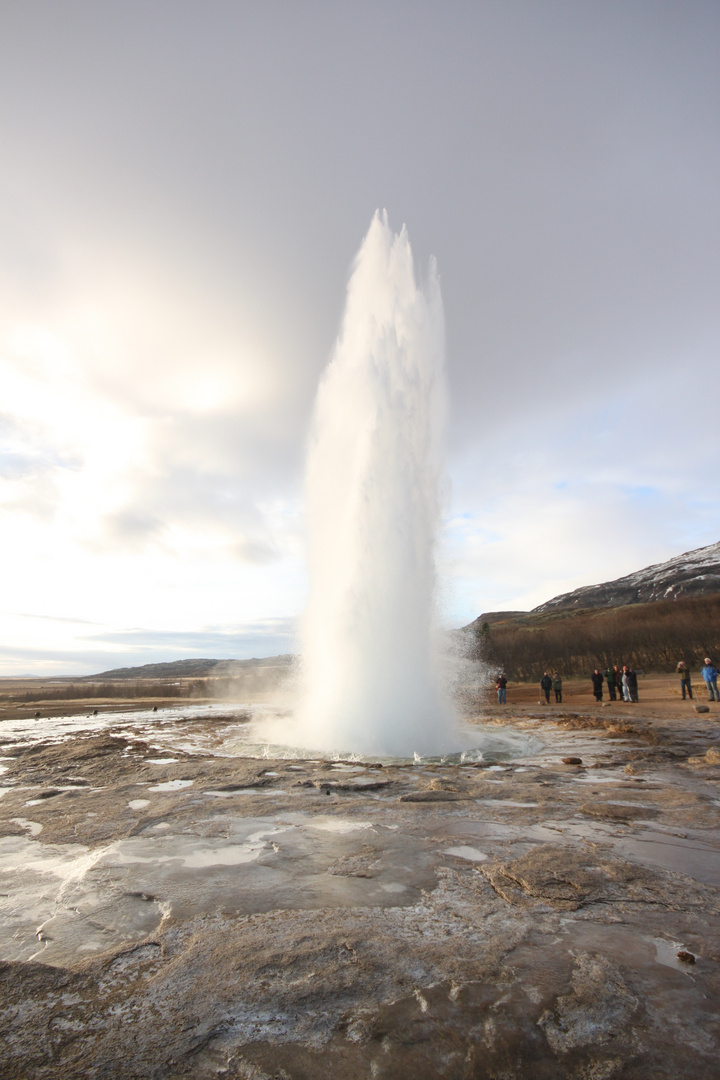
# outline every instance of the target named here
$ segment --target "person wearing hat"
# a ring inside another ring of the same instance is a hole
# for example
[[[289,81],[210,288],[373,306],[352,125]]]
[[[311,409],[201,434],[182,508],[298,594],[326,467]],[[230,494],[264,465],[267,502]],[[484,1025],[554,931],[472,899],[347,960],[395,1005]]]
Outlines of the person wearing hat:
[[[720,702],[720,695],[717,684],[718,676],[718,670],[713,664],[711,658],[706,657],[704,661],[705,665],[702,669],[701,674],[707,686],[710,701],[716,701]]]

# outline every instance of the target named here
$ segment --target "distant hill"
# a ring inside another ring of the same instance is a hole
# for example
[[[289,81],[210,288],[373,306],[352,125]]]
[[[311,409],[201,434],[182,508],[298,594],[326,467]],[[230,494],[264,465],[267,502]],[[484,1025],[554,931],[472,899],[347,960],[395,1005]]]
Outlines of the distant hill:
[[[291,653],[272,657],[237,660],[197,658],[113,669],[89,676],[83,677],[85,681],[108,680],[186,678],[216,676],[230,677],[234,675],[244,673],[251,669],[289,666],[295,658]]]
[[[617,607],[625,605],[710,595],[720,593],[720,542],[675,557],[663,563],[652,565],[629,575],[603,584],[582,587],[568,593],[559,595],[533,609],[533,613],[542,613],[553,610],[565,610],[573,608]]]
[[[716,543],[603,584],[583,587],[551,599],[530,611],[485,612],[462,629],[475,635],[474,652],[493,666],[504,668],[511,678],[537,679],[544,669],[558,670],[565,675],[586,673],[598,665],[626,662],[648,670],[672,670],[681,657],[690,663],[701,662],[703,655],[720,656],[720,543]]]
[[[525,623],[532,621],[532,616],[558,611],[617,607],[667,600],[714,595],[720,593],[720,542],[679,555],[661,564],[655,564],[620,578],[600,584],[581,587],[571,592],[558,595],[529,611],[484,612],[463,629],[478,629],[486,621],[491,627],[494,623],[513,621]]]
[[[610,607],[580,608],[520,613],[492,623],[487,619],[470,624],[472,649],[478,657],[496,668],[502,668],[511,679],[536,680],[546,670],[557,670],[564,676],[588,674],[597,666],[603,669],[609,665],[627,663],[640,670],[672,671],[681,658],[692,666],[701,665],[703,656],[720,657],[720,593],[708,596],[699,596]]]

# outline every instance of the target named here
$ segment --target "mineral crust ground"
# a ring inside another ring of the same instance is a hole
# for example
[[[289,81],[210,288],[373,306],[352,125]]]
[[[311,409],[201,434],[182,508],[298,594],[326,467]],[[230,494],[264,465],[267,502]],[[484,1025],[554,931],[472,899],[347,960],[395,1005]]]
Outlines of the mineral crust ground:
[[[703,714],[678,698],[602,707],[571,696],[571,704],[540,708],[533,689],[502,711],[486,701],[469,720],[536,736],[543,748],[516,760],[463,765],[240,758],[226,754],[228,733],[245,719],[218,706],[174,718],[159,708],[153,719],[117,727],[95,720],[60,739],[58,719],[21,738],[0,722],[0,1074],[5,1079],[170,1078],[468,1080],[659,1080],[717,1080],[720,1036],[720,705]]]

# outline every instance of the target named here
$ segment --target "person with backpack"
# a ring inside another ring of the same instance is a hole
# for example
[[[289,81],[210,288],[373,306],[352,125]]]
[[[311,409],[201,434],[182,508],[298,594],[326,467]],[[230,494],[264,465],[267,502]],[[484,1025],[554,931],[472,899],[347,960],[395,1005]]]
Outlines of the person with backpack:
[[[552,679],[547,671],[545,671],[540,681],[541,689],[545,697],[546,704],[550,704],[550,692],[552,688]]]
[[[556,703],[562,703],[562,680],[558,672],[555,672],[552,678],[552,687],[555,693],[555,699]]]

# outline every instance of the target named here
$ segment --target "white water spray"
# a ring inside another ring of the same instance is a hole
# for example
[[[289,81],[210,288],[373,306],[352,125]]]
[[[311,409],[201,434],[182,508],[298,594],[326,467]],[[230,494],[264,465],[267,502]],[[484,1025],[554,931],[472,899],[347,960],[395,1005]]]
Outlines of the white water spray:
[[[439,526],[442,471],[441,442],[445,409],[443,310],[435,265],[431,264],[427,286],[417,287],[406,229],[394,237],[385,216],[376,214],[358,255],[348,289],[346,309],[336,350],[320,384],[307,462],[310,598],[302,631],[302,692],[294,736],[297,744],[318,749],[405,756],[446,752],[453,740],[453,710],[440,681],[437,656],[435,551]]]

